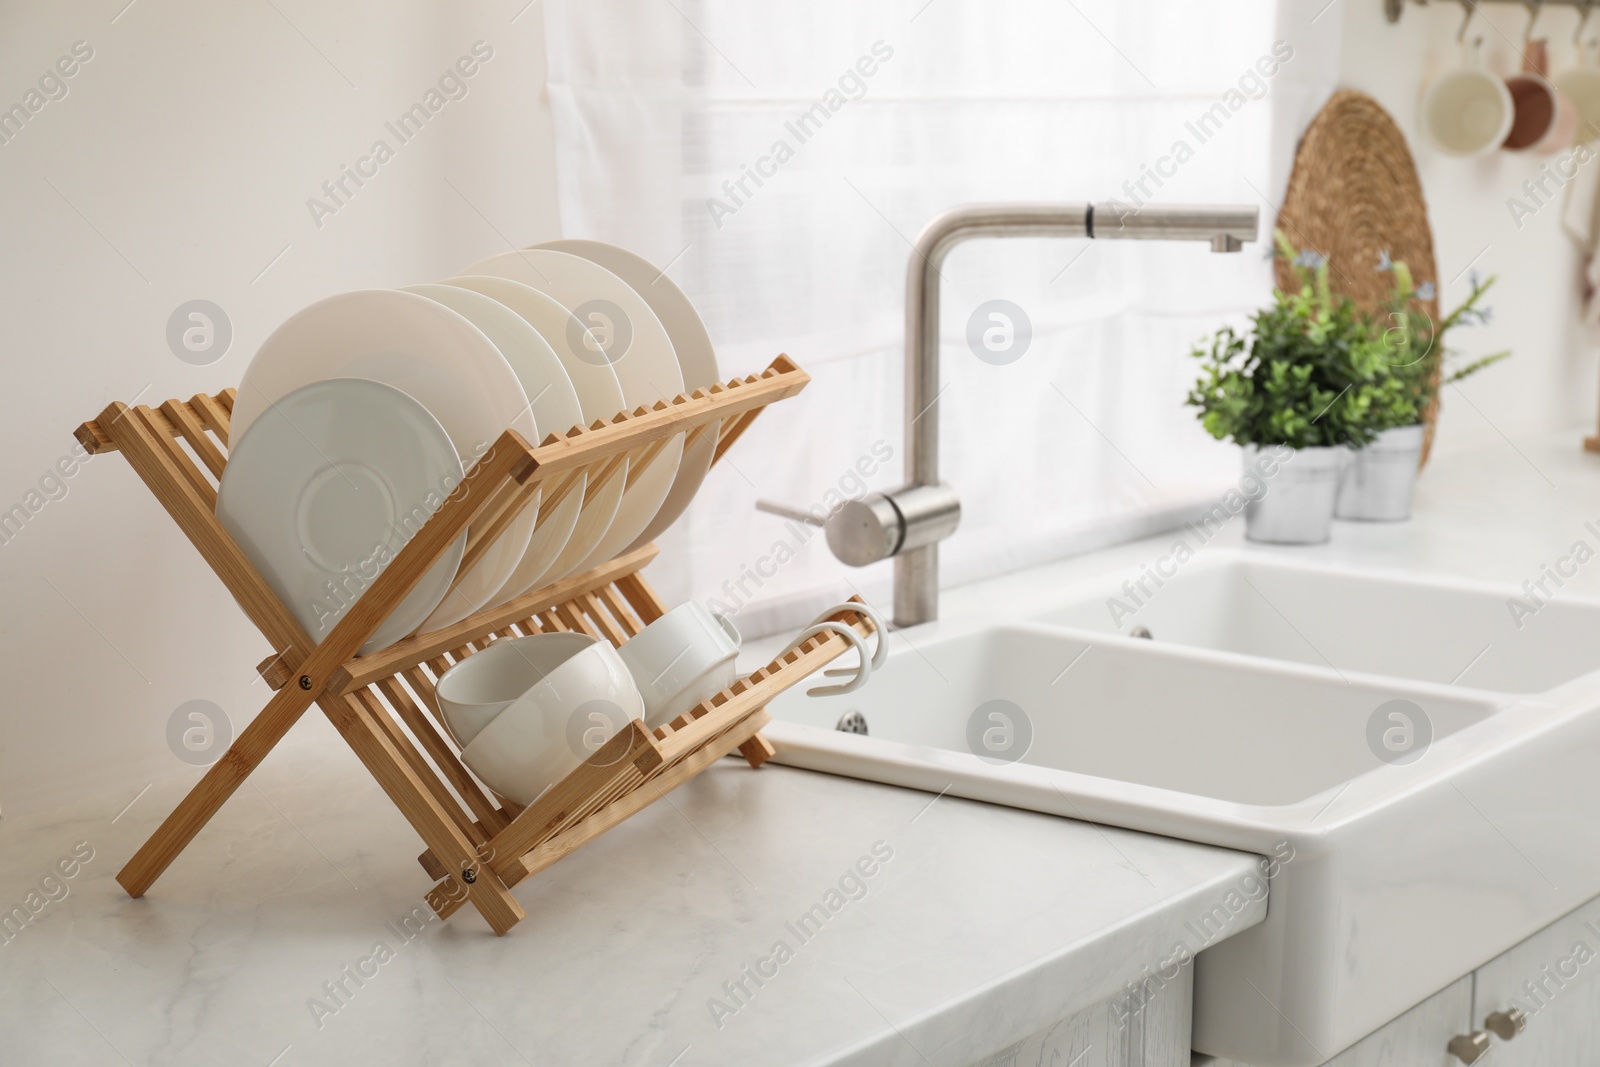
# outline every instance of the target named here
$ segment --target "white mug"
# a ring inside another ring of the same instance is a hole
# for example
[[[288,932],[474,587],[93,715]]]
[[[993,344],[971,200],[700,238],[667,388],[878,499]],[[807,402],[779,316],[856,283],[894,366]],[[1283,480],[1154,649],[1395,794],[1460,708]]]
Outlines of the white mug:
[[[1482,156],[1499,148],[1511,130],[1515,111],[1511,92],[1504,81],[1483,66],[1478,51],[1479,41],[1470,53],[1466,64],[1442,75],[1429,88],[1421,105],[1421,124],[1434,144],[1444,153],[1462,157]]]
[[[1579,115],[1579,131],[1576,136],[1577,143],[1592,142],[1600,138],[1600,68],[1595,65],[1591,48],[1585,47],[1585,62],[1564,71],[1553,79],[1556,88],[1573,103]]]
[[[742,637],[727,616],[711,611],[693,600],[667,612],[621,646],[618,653],[632,676],[643,698],[645,724],[654,728],[668,722],[732,685],[736,677],[735,663]]]
[[[870,677],[873,665],[863,637],[849,625],[836,621],[822,621],[807,627],[780,654],[780,658],[812,637],[827,633],[842,635],[853,647],[859,656],[858,666],[852,669],[826,671],[826,675],[853,674],[852,680],[846,683],[813,687],[807,691],[807,695],[817,697],[843,694],[855,691],[865,684]]]
[[[851,692],[866,684],[873,670],[882,666],[887,657],[887,625],[882,615],[869,604],[861,601],[850,601],[834,605],[818,615],[808,627],[786,647],[783,654],[797,647],[809,638],[825,632],[832,632],[844,637],[851,643],[858,655],[858,664],[852,668],[830,669],[823,673],[828,677],[853,676],[851,682],[830,686],[818,686],[807,691],[807,695],[816,696],[838,695]],[[868,619],[876,639],[876,647],[869,657],[864,638],[849,625],[830,618],[844,612],[859,613]]]

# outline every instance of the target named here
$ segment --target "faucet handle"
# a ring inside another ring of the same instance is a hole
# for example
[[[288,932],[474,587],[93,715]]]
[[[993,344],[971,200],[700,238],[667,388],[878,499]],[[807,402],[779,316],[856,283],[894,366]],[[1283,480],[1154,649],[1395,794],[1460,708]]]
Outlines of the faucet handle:
[[[827,519],[819,516],[813,511],[807,511],[799,508],[763,499],[758,499],[755,504],[755,508],[760,511],[786,518],[812,526],[823,527],[827,526]]]
[[[904,540],[905,524],[900,511],[890,497],[880,493],[872,493],[858,500],[847,500],[828,522],[826,532],[828,543],[836,558],[850,566],[861,567],[893,556],[901,549]]]
[[[862,567],[944,539],[957,527],[960,517],[960,501],[951,487],[941,484],[928,486],[908,486],[889,494],[871,493],[859,499],[849,500],[825,517],[819,514],[821,507],[808,511],[765,500],[755,502],[758,510],[825,529],[828,544],[836,558],[850,566]]]
[[[828,544],[836,558],[851,566],[863,566],[895,555],[903,538],[902,521],[898,510],[882,493],[874,493],[858,500],[847,500],[830,514],[819,506],[807,510],[763,499],[757,500],[755,506],[757,510],[808,525],[824,529]]]

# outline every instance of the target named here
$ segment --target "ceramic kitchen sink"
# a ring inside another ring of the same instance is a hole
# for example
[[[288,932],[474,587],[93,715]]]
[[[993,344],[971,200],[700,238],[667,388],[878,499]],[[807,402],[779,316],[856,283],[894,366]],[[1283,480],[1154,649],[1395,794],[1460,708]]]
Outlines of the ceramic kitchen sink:
[[[1493,699],[1422,686],[1351,682],[1294,665],[1270,663],[1243,667],[1182,649],[1155,657],[1134,641],[1104,638],[1037,625],[1016,625],[986,629],[920,647],[922,654],[896,655],[858,692],[834,698],[809,698],[777,704],[773,710],[783,719],[831,729],[849,709],[865,715],[871,735],[959,753],[977,753],[998,764],[1017,754],[1024,765],[1115,781],[1133,786],[1245,805],[1290,805],[1334,789],[1380,765],[1367,745],[1366,725],[1373,710],[1397,696],[1408,696],[1429,715],[1436,739],[1483,720],[1495,712]]]
[[[1197,961],[1194,1048],[1263,1067],[1318,1064],[1600,892],[1600,644],[1596,608],[1550,603],[1518,630],[1498,623],[1512,591],[1253,562],[1233,556],[1193,568],[1149,598],[1137,617],[1154,641],[1113,633],[1102,587],[1086,585],[1026,622],[940,621],[893,636],[889,661],[856,693],[816,698],[793,691],[773,703],[770,736],[783,763],[1255,852],[1274,860],[1267,922],[1205,952]],[[866,721],[867,737],[835,728],[853,712]],[[1542,640],[1521,640],[1538,623]]]
[[[1146,567],[1138,577],[1119,576],[1037,617],[1041,620],[1089,630],[1126,633],[1142,625],[1157,641],[1390,676],[1511,693],[1543,693],[1592,671],[1600,664],[1600,605],[1574,601],[1546,577],[1544,589],[1512,590],[1407,576],[1387,576],[1261,561],[1244,552],[1216,552],[1163,578]]]

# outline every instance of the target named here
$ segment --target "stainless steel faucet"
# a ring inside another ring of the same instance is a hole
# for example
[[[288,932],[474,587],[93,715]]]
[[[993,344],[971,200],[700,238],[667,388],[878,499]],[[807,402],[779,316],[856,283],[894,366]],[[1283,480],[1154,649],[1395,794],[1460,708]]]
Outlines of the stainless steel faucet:
[[[956,530],[960,519],[959,497],[939,479],[940,309],[940,268],[952,247],[973,237],[1086,237],[1095,239],[1208,241],[1214,252],[1235,252],[1258,236],[1259,208],[1246,206],[1130,206],[1116,201],[1102,204],[1065,203],[972,204],[949,210],[929,223],[918,236],[907,271],[905,366],[905,451],[909,484],[888,494],[877,493],[847,504],[825,522],[827,541],[839,560],[856,567],[894,556],[894,624],[902,628],[937,618],[938,582],[938,543]],[[785,515],[792,510],[762,503],[757,506]]]

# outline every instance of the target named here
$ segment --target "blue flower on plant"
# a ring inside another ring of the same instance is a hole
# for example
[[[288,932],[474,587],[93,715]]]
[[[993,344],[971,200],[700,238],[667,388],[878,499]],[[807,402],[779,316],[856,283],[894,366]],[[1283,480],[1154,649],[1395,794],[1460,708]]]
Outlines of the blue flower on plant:
[[[1477,309],[1477,317],[1479,322],[1486,325],[1491,321],[1492,315],[1492,308],[1488,307]]]
[[[1475,291],[1481,287],[1480,280],[1480,276],[1474,267],[1468,271],[1469,286]]]
[[[1430,282],[1424,282],[1416,288],[1416,298],[1426,301],[1433,300],[1437,292],[1434,283]]]
[[[1380,250],[1378,254],[1378,266],[1374,269],[1378,272],[1388,271],[1393,269],[1390,253],[1386,250]]]
[[[1319,269],[1327,262],[1325,257],[1312,250],[1302,250],[1294,259],[1295,265],[1312,269]]]

